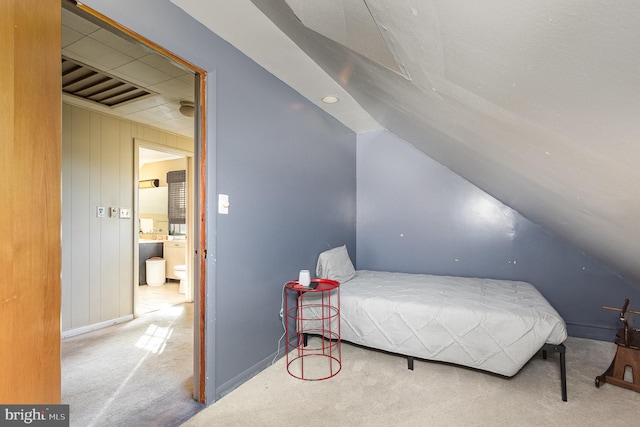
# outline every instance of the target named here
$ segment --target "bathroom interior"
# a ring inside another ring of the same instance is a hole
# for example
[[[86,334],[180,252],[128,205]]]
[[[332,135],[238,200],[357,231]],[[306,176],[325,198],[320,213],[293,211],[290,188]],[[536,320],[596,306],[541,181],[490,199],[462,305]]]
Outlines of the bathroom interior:
[[[138,218],[139,226],[138,240],[139,250],[138,262],[137,313],[139,315],[192,300],[189,284],[187,268],[187,226],[187,158],[181,155],[140,147],[139,152]]]

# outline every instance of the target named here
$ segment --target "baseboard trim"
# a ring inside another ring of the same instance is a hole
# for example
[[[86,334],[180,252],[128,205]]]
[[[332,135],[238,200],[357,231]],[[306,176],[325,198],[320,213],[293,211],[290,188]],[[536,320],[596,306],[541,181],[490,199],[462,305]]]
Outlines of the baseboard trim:
[[[121,317],[105,321],[77,328],[61,332],[61,338],[64,339],[90,332],[110,326],[129,321],[133,319],[133,314]]]
[[[612,327],[574,322],[566,322],[568,335],[574,337],[591,339],[595,340],[612,342],[614,340],[617,329]]]
[[[217,386],[213,403],[232,391],[268,367],[272,364],[277,354],[275,351],[252,366],[224,383],[219,388]],[[283,351],[281,354],[284,355]]]

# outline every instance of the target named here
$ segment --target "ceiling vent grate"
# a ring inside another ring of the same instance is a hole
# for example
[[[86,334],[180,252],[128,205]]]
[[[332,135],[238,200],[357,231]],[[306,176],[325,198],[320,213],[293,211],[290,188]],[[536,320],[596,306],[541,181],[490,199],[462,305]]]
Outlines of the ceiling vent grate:
[[[62,56],[62,91],[66,94],[109,107],[115,107],[131,101],[138,100],[153,95],[153,93],[124,80],[120,79],[68,58]]]

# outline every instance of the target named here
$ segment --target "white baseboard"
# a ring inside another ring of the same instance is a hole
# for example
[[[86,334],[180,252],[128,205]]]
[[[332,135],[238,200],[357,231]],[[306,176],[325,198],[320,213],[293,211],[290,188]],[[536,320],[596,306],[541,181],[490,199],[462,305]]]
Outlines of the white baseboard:
[[[133,320],[133,315],[129,315],[93,324],[70,330],[64,331],[61,334],[61,338],[64,339],[89,332],[104,328],[110,326],[128,321]]]

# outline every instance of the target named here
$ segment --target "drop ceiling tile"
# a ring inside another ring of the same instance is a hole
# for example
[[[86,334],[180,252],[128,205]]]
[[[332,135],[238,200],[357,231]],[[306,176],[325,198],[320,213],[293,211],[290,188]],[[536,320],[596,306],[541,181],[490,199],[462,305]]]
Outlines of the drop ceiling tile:
[[[183,100],[194,101],[194,93],[193,80],[190,84],[186,83],[179,79],[172,79],[150,87],[150,89],[156,92],[161,93],[170,100]]]
[[[178,112],[176,117],[170,119],[164,120],[165,124],[171,128],[184,128],[193,127],[194,119],[186,117],[182,115]]]
[[[140,58],[140,61],[148,65],[153,68],[163,72],[175,78],[182,76],[188,71],[176,65],[168,59],[162,56],[152,53],[153,54],[148,54]]]
[[[195,74],[192,72],[188,72],[176,78],[180,81],[186,84],[191,88],[193,89],[193,88],[195,84]]]
[[[165,104],[167,102],[160,96],[152,96],[142,100],[133,102],[120,106],[112,108],[115,113],[123,115],[126,115],[155,107],[159,105]]]
[[[114,72],[127,78],[132,82],[149,87],[172,79],[173,77],[161,71],[155,69],[146,64],[139,61],[132,61],[114,69]]]
[[[61,43],[62,49],[78,41],[84,37],[84,35],[77,31],[69,27],[63,25],[61,28]]]
[[[179,113],[177,110],[177,106],[161,105],[160,105],[133,113],[130,117],[134,120],[143,120],[147,123],[151,123],[162,122],[174,119],[178,117]]]
[[[194,125],[194,119],[192,118],[185,117],[181,115],[179,118],[168,120],[163,125],[168,129],[173,129],[174,133],[178,128],[181,134],[187,134],[193,137]],[[159,122],[156,126],[160,126]]]
[[[148,55],[149,51],[148,49],[139,44],[130,42],[124,38],[120,37],[105,29],[100,29],[89,36],[98,42],[126,55],[130,57],[138,59]]]
[[[99,26],[88,21],[82,18],[74,13],[62,8],[62,21],[65,25],[74,29],[82,34],[87,35],[99,30],[100,28]]]
[[[102,44],[91,38],[86,37],[68,46],[64,50],[65,54],[70,57],[93,67],[109,72],[114,69],[131,62],[135,59]]]

